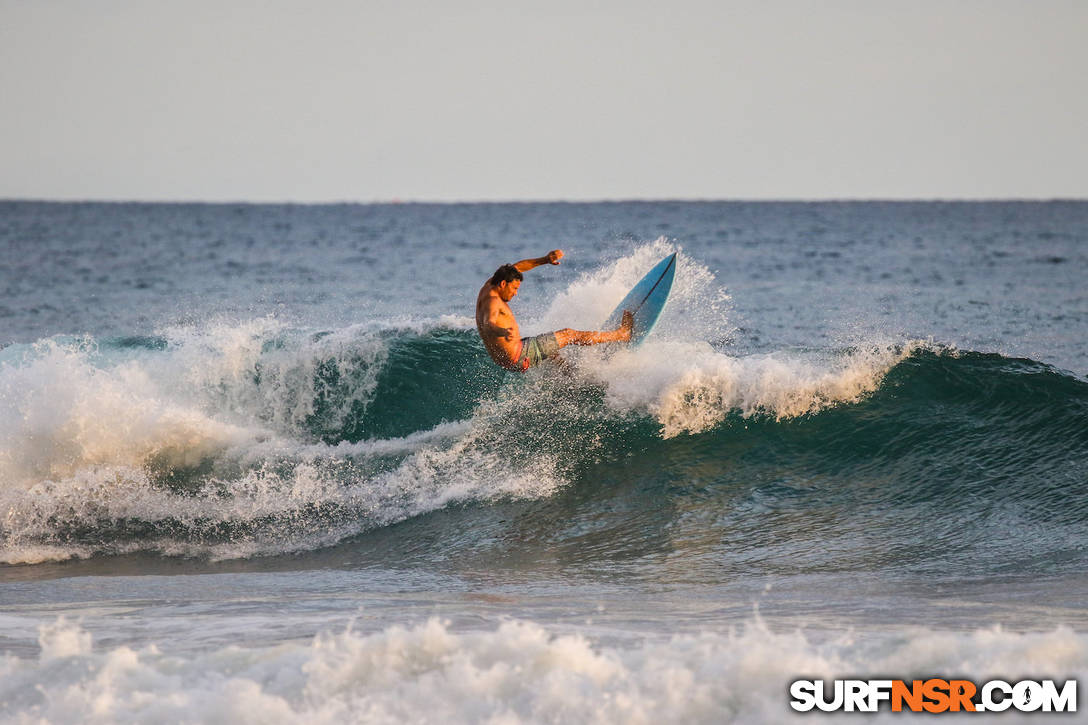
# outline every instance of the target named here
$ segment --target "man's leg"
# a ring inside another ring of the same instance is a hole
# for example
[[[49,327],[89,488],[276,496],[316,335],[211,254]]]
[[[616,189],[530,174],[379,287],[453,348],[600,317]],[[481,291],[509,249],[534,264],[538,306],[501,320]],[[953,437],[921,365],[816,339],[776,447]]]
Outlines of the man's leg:
[[[630,340],[633,317],[629,311],[625,311],[620,327],[610,331],[581,331],[568,328],[559,330],[554,333],[559,347],[561,348],[571,344],[580,345],[593,345],[610,342],[626,341]]]

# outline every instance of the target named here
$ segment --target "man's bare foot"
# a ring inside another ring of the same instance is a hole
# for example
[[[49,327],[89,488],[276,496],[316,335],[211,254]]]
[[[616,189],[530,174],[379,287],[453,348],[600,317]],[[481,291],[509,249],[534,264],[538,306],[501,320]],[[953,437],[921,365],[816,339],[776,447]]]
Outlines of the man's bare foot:
[[[624,310],[622,317],[621,325],[619,329],[623,332],[623,336],[619,339],[623,341],[630,341],[633,327],[633,316],[632,312],[628,310]]]

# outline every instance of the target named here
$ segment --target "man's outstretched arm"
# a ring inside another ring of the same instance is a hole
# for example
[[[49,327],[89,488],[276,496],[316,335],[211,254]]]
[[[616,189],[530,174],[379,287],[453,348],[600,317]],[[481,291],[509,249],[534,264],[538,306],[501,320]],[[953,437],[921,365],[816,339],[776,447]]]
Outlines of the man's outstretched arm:
[[[543,257],[522,260],[517,262],[513,265],[519,272],[524,272],[545,264],[559,265],[561,259],[564,255],[563,250],[553,250]]]

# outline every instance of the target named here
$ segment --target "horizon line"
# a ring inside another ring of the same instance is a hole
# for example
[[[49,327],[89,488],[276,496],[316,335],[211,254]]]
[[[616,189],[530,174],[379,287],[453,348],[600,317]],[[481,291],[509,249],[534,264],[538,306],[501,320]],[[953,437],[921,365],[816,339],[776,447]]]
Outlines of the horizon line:
[[[132,204],[254,206],[339,206],[482,205],[554,204],[552,205],[663,203],[686,203],[691,204],[714,203],[1055,203],[1088,202],[1088,197],[1061,196],[955,197],[723,197],[607,197],[587,199],[527,198],[491,199],[405,199],[399,198],[360,200],[356,199],[298,200],[199,199],[195,198],[104,198],[86,197],[56,198],[27,196],[23,197],[0,197],[0,203],[85,204]]]

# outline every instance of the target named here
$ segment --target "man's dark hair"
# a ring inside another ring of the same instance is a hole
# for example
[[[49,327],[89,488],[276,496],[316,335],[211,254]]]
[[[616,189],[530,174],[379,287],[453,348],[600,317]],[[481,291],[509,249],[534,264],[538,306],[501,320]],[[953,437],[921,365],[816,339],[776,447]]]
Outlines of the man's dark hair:
[[[522,273],[512,264],[505,264],[497,269],[489,281],[489,284],[496,285],[504,281],[509,283],[515,280],[522,281],[523,277]]]

